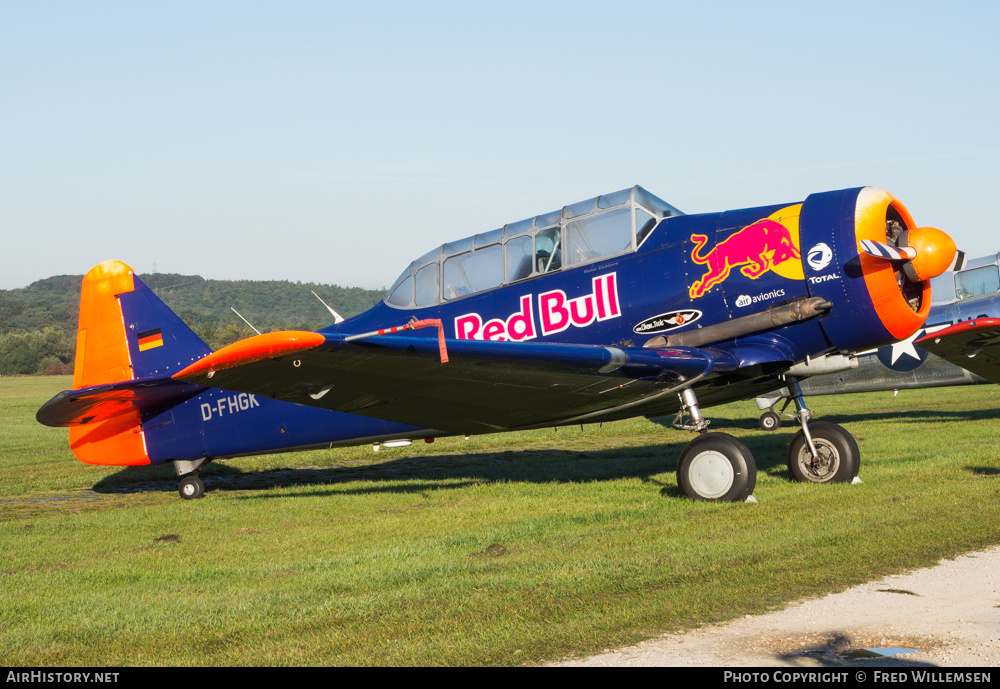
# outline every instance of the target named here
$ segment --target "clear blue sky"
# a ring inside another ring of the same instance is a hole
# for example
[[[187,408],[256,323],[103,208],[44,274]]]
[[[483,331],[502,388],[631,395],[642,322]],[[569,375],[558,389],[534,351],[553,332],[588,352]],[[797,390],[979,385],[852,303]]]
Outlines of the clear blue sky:
[[[993,212],[999,175],[1000,4],[993,2],[469,2],[44,1],[0,0],[0,288],[17,288],[54,274],[81,273],[109,257],[124,260],[140,272],[160,271],[229,279],[287,279],[376,288],[390,285],[406,263],[436,245],[638,183],[688,213],[803,200],[811,192],[865,185],[884,187],[902,200],[918,223],[945,228],[971,256],[1000,251]]]

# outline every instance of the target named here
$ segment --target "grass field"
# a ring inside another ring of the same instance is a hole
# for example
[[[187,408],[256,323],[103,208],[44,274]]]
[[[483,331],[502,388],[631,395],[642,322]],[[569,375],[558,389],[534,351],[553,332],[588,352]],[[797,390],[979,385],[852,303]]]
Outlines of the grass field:
[[[51,394],[71,386],[69,378],[0,378],[0,666],[275,665],[513,665],[541,663],[765,610],[1000,542],[1000,413],[995,386],[812,398],[817,417],[842,424],[856,436],[862,453],[861,485],[816,486],[791,483],[784,460],[794,427],[767,434],[758,430],[753,402],[708,409],[713,428],[741,437],[758,460],[757,504],[699,504],[682,497],[673,473],[679,453],[691,436],[642,420],[436,442],[374,453],[370,447],[259,457],[211,464],[202,474],[208,492],[202,501],[182,501],[172,468],[120,470],[77,463],[66,446],[66,431],[38,426],[33,413]]]

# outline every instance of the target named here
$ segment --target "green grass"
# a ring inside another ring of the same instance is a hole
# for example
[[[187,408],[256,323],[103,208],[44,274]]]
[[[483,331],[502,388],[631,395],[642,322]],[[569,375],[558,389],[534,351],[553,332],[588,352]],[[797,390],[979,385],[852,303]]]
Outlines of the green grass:
[[[784,458],[794,427],[767,434],[756,430],[757,409],[751,401],[707,410],[713,429],[729,431],[746,442],[758,461],[757,505],[695,503],[681,496],[673,473],[679,453],[691,436],[645,420],[422,443],[375,453],[368,447],[258,457],[212,464],[202,473],[208,492],[202,501],[181,501],[172,468],[123,469],[82,465],[67,451],[65,431],[38,426],[33,413],[53,393],[71,385],[68,378],[1,378],[0,383],[0,578],[0,665],[67,666],[200,665],[513,665],[545,662],[770,609],[997,543],[1000,511],[1000,420],[993,386],[812,398],[818,417],[844,425],[857,437],[862,454],[861,485],[812,486],[790,482]]]

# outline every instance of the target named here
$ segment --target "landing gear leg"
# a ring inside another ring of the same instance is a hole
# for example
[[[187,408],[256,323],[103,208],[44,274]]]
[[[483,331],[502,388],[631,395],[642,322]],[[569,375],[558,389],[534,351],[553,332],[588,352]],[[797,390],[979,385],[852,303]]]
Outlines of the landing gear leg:
[[[805,405],[800,385],[796,379],[790,377],[788,386],[797,409],[795,416],[803,428],[793,437],[789,446],[787,460],[790,473],[796,481],[820,483],[850,482],[857,476],[860,468],[860,453],[857,443],[851,434],[839,425],[828,422],[811,422],[813,414]]]
[[[699,436],[688,444],[682,452],[677,469],[678,485],[689,498],[701,501],[718,500],[731,502],[746,501],[751,498],[756,481],[756,466],[752,455],[744,444],[732,436],[724,433],[707,432],[709,421],[703,418],[700,412],[695,394],[690,388],[680,392],[681,407],[673,425],[679,429],[697,432]],[[685,410],[691,415],[692,422],[687,425],[683,422]]]
[[[700,411],[695,393],[689,387],[678,394],[681,404],[677,415],[672,425],[681,430],[687,430],[701,433],[705,433],[710,422],[702,416]],[[685,411],[691,415],[691,423],[685,425],[684,420]]]

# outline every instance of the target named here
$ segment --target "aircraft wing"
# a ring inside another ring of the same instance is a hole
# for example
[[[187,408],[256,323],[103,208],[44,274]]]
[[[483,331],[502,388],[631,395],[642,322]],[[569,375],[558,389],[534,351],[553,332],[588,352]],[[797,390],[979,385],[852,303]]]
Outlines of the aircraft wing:
[[[741,361],[731,353],[686,347],[651,349],[611,346],[468,340],[448,340],[444,357],[444,339],[409,335],[391,335],[358,340],[341,334],[290,333],[268,333],[236,343],[202,359],[173,376],[176,381],[249,393],[300,404],[464,434],[549,425],[589,414],[639,404],[670,393],[687,381],[738,368]]]
[[[935,332],[915,341],[916,345],[994,383],[1000,383],[1000,318],[980,318],[963,322]]]

